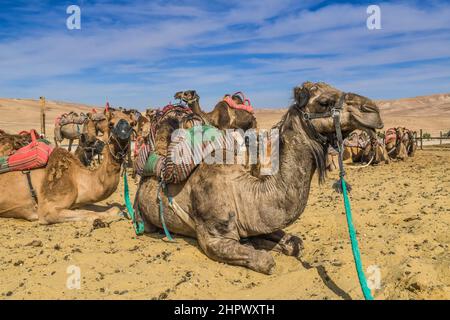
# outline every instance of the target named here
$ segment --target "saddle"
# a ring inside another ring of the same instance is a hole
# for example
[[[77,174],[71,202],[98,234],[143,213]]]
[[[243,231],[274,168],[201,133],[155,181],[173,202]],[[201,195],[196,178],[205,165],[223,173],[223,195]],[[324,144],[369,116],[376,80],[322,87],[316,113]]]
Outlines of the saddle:
[[[63,126],[69,124],[76,124],[81,125],[85,123],[88,118],[86,114],[82,113],[78,114],[74,112],[69,112],[71,113],[65,113],[61,115],[62,116],[56,118],[55,123],[55,125]]]
[[[102,113],[93,113],[90,115],[90,119],[93,121],[99,121],[106,120],[106,116]]]
[[[42,139],[38,139],[35,131],[32,129],[29,133],[31,136],[31,143],[25,146],[14,152],[9,156],[0,158],[0,173],[15,171],[25,171],[34,169],[44,167],[46,166],[50,155],[53,150],[53,148],[48,141]]]
[[[232,95],[227,94],[223,99],[228,105],[230,108],[240,110],[244,110],[250,113],[254,113],[253,107],[252,106],[250,100],[246,98],[244,94],[241,92],[237,92]],[[243,101],[243,104],[239,104],[235,102],[232,98],[232,97],[237,96]]]
[[[344,140],[344,146],[347,147],[354,147],[364,149],[370,142],[370,141],[361,135],[360,135],[356,133],[352,133],[348,138]]]

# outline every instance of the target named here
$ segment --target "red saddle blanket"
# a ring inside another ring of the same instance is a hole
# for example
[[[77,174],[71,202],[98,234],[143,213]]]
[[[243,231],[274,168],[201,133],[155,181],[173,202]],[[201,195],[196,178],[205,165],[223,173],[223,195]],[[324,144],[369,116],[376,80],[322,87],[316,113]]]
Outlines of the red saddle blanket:
[[[238,92],[233,95],[234,96],[240,96],[242,101],[243,101],[243,104],[239,104],[234,101],[230,95],[226,95],[223,100],[228,104],[230,108],[244,110],[248,112],[253,113],[254,111],[249,99],[248,100],[242,92]]]
[[[45,142],[37,139],[34,129],[30,132],[31,136],[32,142],[26,146],[16,151],[11,155],[7,157],[0,158],[0,173],[8,172],[13,171],[23,171],[30,170],[38,168],[45,167],[48,161],[50,155],[53,150],[53,147]]]

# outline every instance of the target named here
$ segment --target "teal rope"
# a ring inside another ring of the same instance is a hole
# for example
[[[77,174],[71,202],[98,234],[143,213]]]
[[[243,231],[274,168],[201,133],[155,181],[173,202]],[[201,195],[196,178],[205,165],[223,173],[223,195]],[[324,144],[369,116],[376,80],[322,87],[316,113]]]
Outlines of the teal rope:
[[[360,285],[365,299],[368,300],[373,300],[370,290],[367,285],[367,283],[363,269],[361,260],[360,253],[358,246],[358,242],[356,236],[356,232],[352,220],[352,215],[350,201],[348,196],[347,187],[346,183],[343,177],[341,177],[341,181],[343,193],[347,222],[349,231],[353,255],[357,272]]]
[[[136,235],[140,235],[144,234],[144,231],[145,227],[143,221],[137,221],[136,215],[130,200],[129,192],[129,188],[127,178],[126,170],[124,170],[124,194],[125,202],[129,217],[131,218],[135,231]],[[136,213],[139,214],[139,212]]]
[[[159,201],[159,208],[160,218],[163,228],[164,232],[166,236],[169,241],[174,241],[165,223],[164,215],[164,211],[162,198],[160,192],[162,188],[164,192],[165,190],[165,186],[163,181],[161,181],[159,185],[157,197]],[[169,198],[169,202],[171,203],[171,198]]]

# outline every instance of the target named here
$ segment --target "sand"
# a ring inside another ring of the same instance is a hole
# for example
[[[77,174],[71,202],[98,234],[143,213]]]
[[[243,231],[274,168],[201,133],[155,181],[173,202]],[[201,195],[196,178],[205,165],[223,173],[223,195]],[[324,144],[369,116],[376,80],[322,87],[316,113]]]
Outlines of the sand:
[[[92,223],[82,222],[46,226],[20,220],[4,219],[0,220],[0,299],[361,299],[362,295],[359,287],[350,246],[342,200],[330,187],[338,175],[332,172],[322,186],[314,180],[307,208],[299,220],[289,227],[287,231],[303,238],[305,248],[300,259],[273,253],[277,265],[274,274],[267,276],[247,269],[214,262],[202,253],[195,240],[175,235],[175,243],[164,241],[162,233],[135,237],[130,221],[122,217],[107,220],[104,228],[94,228]],[[348,169],[348,182],[353,185],[352,199],[354,222],[357,229],[362,260],[369,279],[376,280],[379,274],[379,288],[372,291],[376,299],[450,299],[450,196],[450,148],[432,147],[418,152],[415,158],[386,165],[361,169],[352,167]],[[79,268],[81,277],[80,289],[68,289],[69,270],[73,266]],[[124,204],[122,183],[115,194],[98,205],[107,206]],[[261,120],[273,125],[280,111],[263,111],[271,115]],[[133,183],[130,189],[133,196],[136,188]],[[1,122],[10,123],[2,115]],[[433,127],[438,131],[445,128]]]
[[[274,253],[277,266],[274,275],[262,275],[241,267],[230,266],[212,261],[201,252],[195,240],[175,235],[175,244],[162,240],[164,234],[155,234],[136,237],[129,221],[124,218],[110,219],[105,228],[94,229],[92,223],[82,222],[45,226],[20,220],[2,219],[0,233],[0,298],[21,299],[282,299],[362,299],[353,262],[341,197],[332,191],[331,185],[337,174],[332,174],[323,186],[314,183],[307,208],[299,220],[287,229],[290,233],[303,237],[305,249],[300,260]],[[373,292],[376,299],[450,299],[450,196],[450,150],[419,150],[416,158],[386,166],[348,169],[348,180],[354,187],[351,197],[362,258],[365,267],[378,266],[381,276],[381,287]],[[68,278],[67,269],[74,264],[81,269],[81,288],[70,290],[65,286]],[[118,191],[103,204],[123,203],[123,189],[120,185]],[[368,277],[372,280],[375,273],[369,272]]]

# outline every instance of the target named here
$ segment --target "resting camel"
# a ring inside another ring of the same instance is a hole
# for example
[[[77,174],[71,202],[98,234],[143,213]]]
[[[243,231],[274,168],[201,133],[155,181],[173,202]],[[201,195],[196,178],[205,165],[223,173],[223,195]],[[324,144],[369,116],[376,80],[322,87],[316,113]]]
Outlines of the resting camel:
[[[174,97],[176,99],[180,99],[188,104],[194,113],[204,119],[208,123],[216,127],[221,130],[226,129],[241,129],[246,130],[257,127],[257,122],[255,116],[251,113],[244,110],[230,108],[225,101],[220,101],[211,112],[207,113],[202,111],[199,102],[200,98],[194,89],[189,91],[177,92]],[[242,105],[243,101],[236,101]],[[236,100],[240,97],[232,97]]]
[[[176,213],[170,209],[167,197],[163,196],[163,213],[167,228],[174,233],[196,238],[203,252],[212,259],[233,265],[244,266],[258,272],[269,274],[273,271],[275,264],[273,257],[267,250],[276,250],[291,256],[298,256],[302,247],[300,238],[286,233],[282,230],[296,221],[304,210],[307,203],[311,183],[314,173],[318,171],[319,181],[323,182],[326,170],[325,161],[328,143],[320,143],[321,138],[328,137],[327,142],[332,137],[335,130],[330,113],[332,107],[338,104],[342,106],[340,123],[344,137],[356,129],[375,130],[383,127],[378,108],[374,102],[367,98],[351,93],[344,93],[324,83],[315,83],[307,82],[294,89],[294,102],[276,127],[280,134],[279,161],[280,167],[277,173],[271,176],[255,177],[242,165],[218,165],[201,163],[183,184],[167,185],[167,195],[173,197],[173,205],[178,208]],[[153,176],[142,180],[137,199],[137,207],[145,219],[147,233],[162,228],[157,197],[159,184]],[[323,119],[306,120],[305,114],[322,113]],[[247,239],[248,243],[242,243],[242,239]]]
[[[19,134],[8,134],[4,132],[4,134],[0,135],[0,157],[9,156],[12,152],[17,150],[31,143],[31,137],[30,133],[26,133],[26,132]],[[38,137],[39,136],[36,132],[36,136]]]
[[[97,156],[102,154],[105,143],[101,140],[96,137],[94,139],[90,138],[87,133],[83,133],[80,137],[78,146],[75,152],[75,157],[79,159],[81,163],[85,166],[90,166],[93,159]],[[99,161],[100,163],[100,158]]]
[[[414,157],[417,148],[416,139],[416,133],[406,128],[402,128],[404,129],[404,133],[402,141],[406,148],[408,156],[410,157]]]
[[[131,133],[131,117],[121,112],[110,112],[106,114],[110,128],[107,133],[108,140],[103,151],[103,160],[100,166],[93,170],[83,167],[80,162],[73,154],[62,148],[56,148],[50,156],[49,162],[45,168],[31,170],[31,181],[36,194],[37,201],[32,197],[26,176],[21,172],[11,172],[0,174],[0,218],[18,218],[32,221],[37,220],[42,224],[52,224],[70,221],[91,220],[115,215],[121,210],[114,207],[104,212],[100,213],[93,211],[78,208],[104,200],[114,193],[119,183],[121,166],[129,148],[129,141]]]
[[[364,150],[369,143],[369,139],[368,135],[364,132],[357,131],[351,133],[348,138],[344,140],[343,161],[348,164],[353,163],[362,162]]]
[[[363,151],[362,158],[362,162],[366,162],[366,163],[375,165],[380,164],[384,164],[382,163],[388,164],[390,163],[390,159],[387,151],[385,147],[384,142],[379,140],[379,138],[375,136],[371,138],[370,137],[370,141],[367,145]]]
[[[385,139],[386,149],[390,158],[393,159],[406,160],[408,156],[408,152],[405,144],[403,140],[404,134],[404,128],[400,127],[396,128],[387,129]]]

